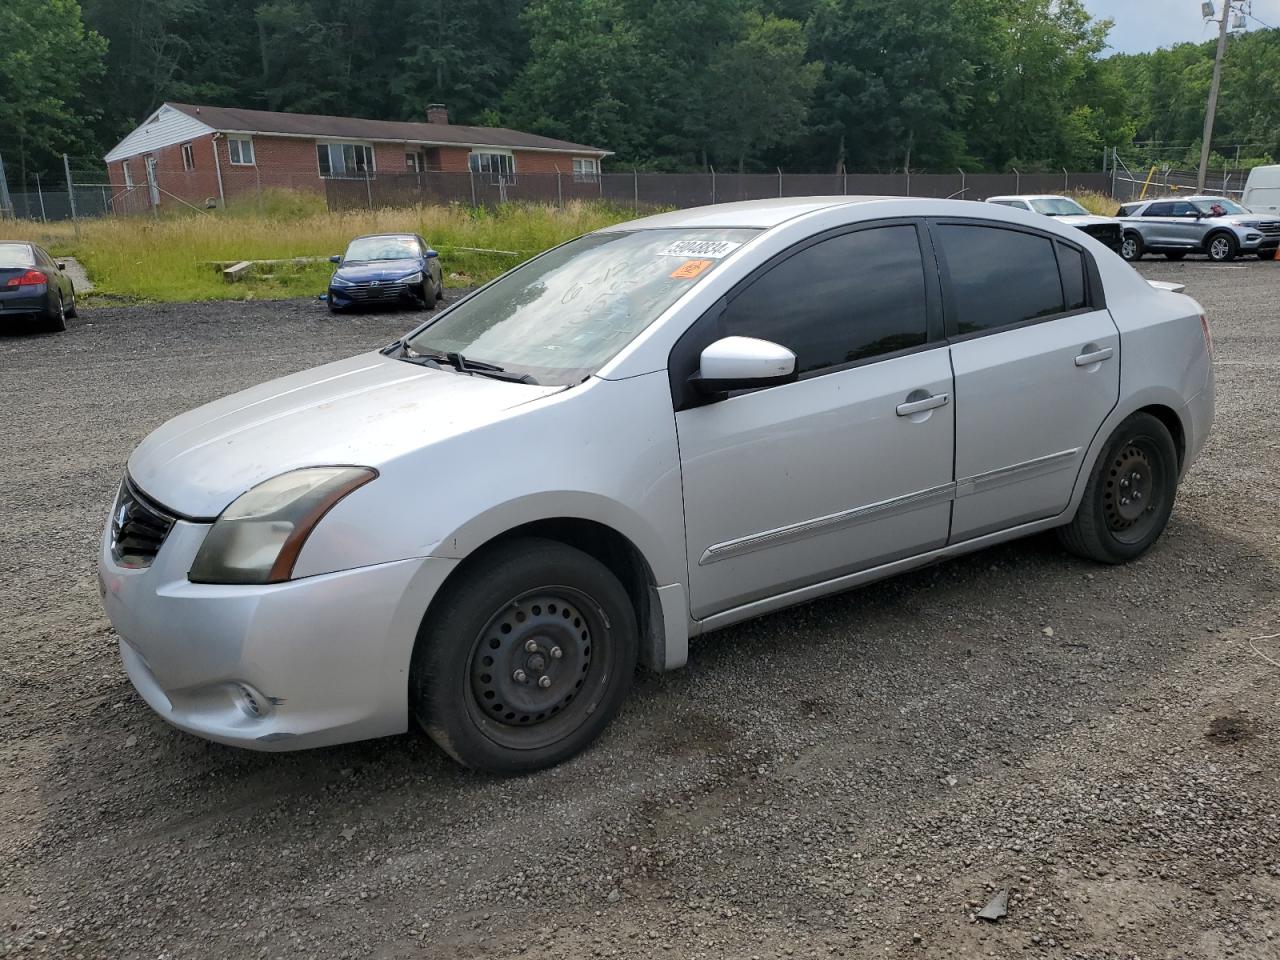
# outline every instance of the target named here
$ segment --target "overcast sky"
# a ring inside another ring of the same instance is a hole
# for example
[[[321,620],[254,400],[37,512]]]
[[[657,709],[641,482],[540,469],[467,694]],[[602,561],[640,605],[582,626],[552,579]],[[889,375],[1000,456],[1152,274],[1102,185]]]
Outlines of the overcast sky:
[[[1086,7],[1097,18],[1109,17],[1116,22],[1109,37],[1113,51],[1127,53],[1142,52],[1187,41],[1195,42],[1216,37],[1216,23],[1206,23],[1201,16],[1201,0],[1083,0]],[[1252,0],[1253,15],[1270,26],[1280,27],[1280,0]],[[1249,30],[1261,29],[1257,20],[1247,20]],[[1214,0],[1216,9],[1220,10],[1224,0]]]

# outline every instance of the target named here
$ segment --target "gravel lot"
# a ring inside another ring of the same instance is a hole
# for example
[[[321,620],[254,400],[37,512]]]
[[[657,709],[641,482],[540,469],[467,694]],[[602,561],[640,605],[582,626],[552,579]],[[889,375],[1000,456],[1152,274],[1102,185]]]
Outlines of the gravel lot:
[[[1249,639],[1280,632],[1280,438],[1273,399],[1280,376],[1280,263],[1143,262],[1147,276],[1184,280],[1210,312],[1218,354],[1219,419],[1210,445],[1183,485],[1169,530],[1152,554],[1125,568],[1097,567],[1064,555],[1049,536],[1019,542],[713,635],[696,643],[683,673],[641,676],[622,716],[586,756],[540,775],[504,781],[463,773],[418,735],[295,754],[263,755],[212,745],[170,729],[130,689],[97,597],[94,565],[100,528],[130,448],[170,415],[246,385],[385,343],[414,317],[386,314],[334,320],[314,301],[87,308],[61,337],[0,337],[0,489],[0,956],[191,958],[262,957],[845,957],[1280,958],[1280,642]],[[972,917],[996,890],[1009,890],[1009,916],[993,925]]]

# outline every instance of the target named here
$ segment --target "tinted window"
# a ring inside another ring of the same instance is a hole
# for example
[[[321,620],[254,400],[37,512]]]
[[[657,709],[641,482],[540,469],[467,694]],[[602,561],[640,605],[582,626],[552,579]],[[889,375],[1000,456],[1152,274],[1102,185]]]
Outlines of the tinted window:
[[[780,262],[734,298],[723,315],[724,334],[755,337],[779,343],[796,353],[799,373],[826,368],[922,344],[926,339],[926,299],[923,261],[915,227],[904,225],[863,230],[821,241]]]
[[[1172,215],[1178,217],[1195,217],[1197,213],[1196,207],[1189,202],[1178,202],[1173,205],[1173,211]]]
[[[1151,203],[1143,214],[1144,216],[1159,217],[1166,217],[1174,215],[1174,203]]]
[[[970,333],[1064,312],[1063,292],[1052,242],[1046,238],[1016,231],[980,226],[945,224],[940,230],[949,272],[952,303],[960,334]]]
[[[1086,306],[1085,266],[1082,252],[1075,248],[1064,244],[1057,244],[1066,310],[1080,309]]]

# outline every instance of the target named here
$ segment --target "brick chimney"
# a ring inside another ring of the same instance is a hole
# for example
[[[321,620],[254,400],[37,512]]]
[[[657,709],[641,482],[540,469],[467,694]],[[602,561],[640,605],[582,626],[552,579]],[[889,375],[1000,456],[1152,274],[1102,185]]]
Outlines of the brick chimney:
[[[449,124],[449,116],[447,106],[439,103],[435,103],[427,105],[427,122],[435,124]]]

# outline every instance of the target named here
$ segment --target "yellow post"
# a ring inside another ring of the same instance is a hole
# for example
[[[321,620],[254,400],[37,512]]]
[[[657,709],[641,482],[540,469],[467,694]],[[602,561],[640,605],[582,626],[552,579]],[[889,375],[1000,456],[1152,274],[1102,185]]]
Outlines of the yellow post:
[[[1141,200],[1145,198],[1145,195],[1158,166],[1153,164],[1149,172],[1148,177],[1144,185],[1139,198]]]

